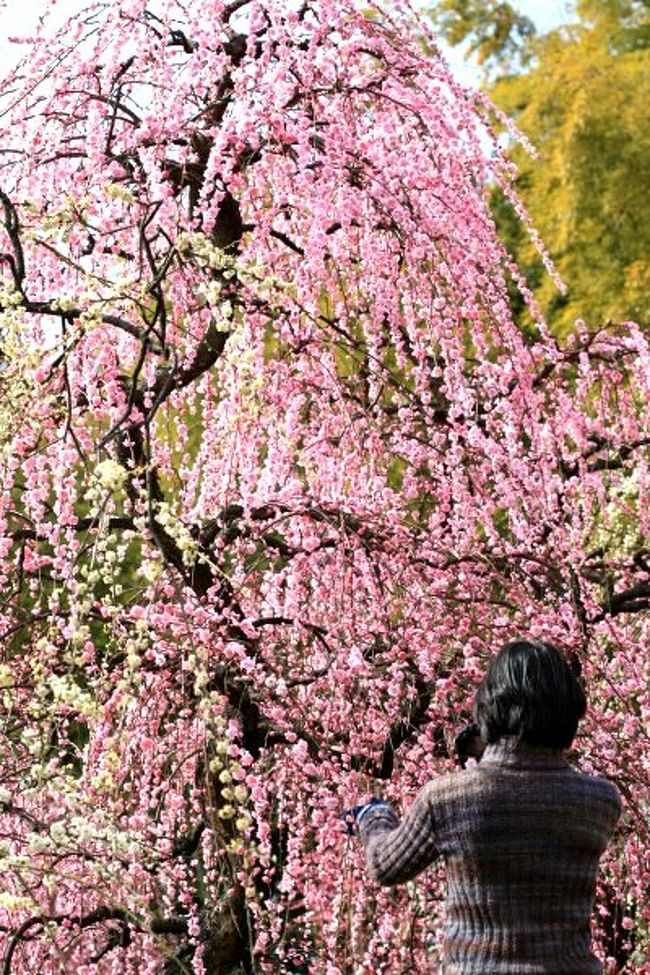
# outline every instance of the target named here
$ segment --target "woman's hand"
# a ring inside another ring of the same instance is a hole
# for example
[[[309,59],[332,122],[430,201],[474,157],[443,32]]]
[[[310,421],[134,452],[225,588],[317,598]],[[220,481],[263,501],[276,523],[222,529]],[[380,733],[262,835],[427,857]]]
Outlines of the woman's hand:
[[[377,797],[373,797],[366,803],[360,804],[345,810],[339,815],[339,819],[345,824],[347,835],[355,835],[357,824],[369,809],[379,805],[387,806],[390,804]]]

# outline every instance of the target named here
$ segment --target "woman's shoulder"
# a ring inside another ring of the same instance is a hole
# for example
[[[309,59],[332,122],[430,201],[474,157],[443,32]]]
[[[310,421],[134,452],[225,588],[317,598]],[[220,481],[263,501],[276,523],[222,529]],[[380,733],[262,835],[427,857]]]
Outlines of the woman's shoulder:
[[[476,763],[462,770],[445,773],[430,780],[422,791],[429,801],[438,802],[459,800],[466,801],[469,795],[493,790],[498,785],[498,778],[493,782],[493,777],[484,773],[500,771],[498,767],[482,767],[481,763]],[[622,805],[621,795],[615,783],[603,776],[584,771],[572,764],[567,763],[562,770],[565,774],[555,779],[553,791],[562,790],[561,782],[564,781],[564,787],[577,794],[582,794],[585,800],[592,798],[612,807],[619,812]],[[550,785],[547,773],[527,769],[524,777],[527,781],[521,783],[522,788],[527,784],[532,787],[533,782],[545,790]],[[512,782],[507,781],[508,790],[512,788]]]
[[[620,812],[622,805],[622,799],[618,788],[614,782],[603,776],[589,771],[585,771],[578,767],[572,766],[571,770],[574,781],[588,794],[614,807]]]
[[[481,789],[481,780],[478,763],[474,763],[462,770],[451,771],[435,777],[428,782],[424,788],[423,792],[430,801],[437,802],[464,800],[468,794]]]

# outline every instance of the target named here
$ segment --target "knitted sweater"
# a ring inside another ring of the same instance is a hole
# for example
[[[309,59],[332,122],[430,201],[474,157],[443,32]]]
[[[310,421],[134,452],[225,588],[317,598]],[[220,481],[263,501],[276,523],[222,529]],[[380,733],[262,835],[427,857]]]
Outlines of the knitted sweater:
[[[425,786],[401,824],[389,805],[369,807],[359,823],[359,833],[364,844],[369,871],[381,885],[393,885],[413,878],[440,855],[445,859],[447,880],[446,921],[441,972],[445,975],[596,975],[603,970],[590,948],[590,923],[599,859],[619,818],[621,805],[616,787],[604,779],[573,771],[561,750],[516,746],[511,740],[505,739],[487,747],[479,765],[434,780]]]

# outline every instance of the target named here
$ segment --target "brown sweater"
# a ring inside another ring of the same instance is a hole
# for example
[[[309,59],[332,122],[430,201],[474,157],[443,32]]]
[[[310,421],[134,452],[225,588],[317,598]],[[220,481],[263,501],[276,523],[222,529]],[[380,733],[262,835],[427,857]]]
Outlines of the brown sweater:
[[[445,858],[447,880],[446,915],[442,971],[447,975],[594,975],[603,970],[590,948],[590,922],[599,860],[620,815],[621,801],[615,786],[604,779],[573,771],[561,751],[516,745],[507,739],[488,746],[478,766],[427,783],[401,824],[390,806],[370,806],[358,824],[370,872],[381,885],[392,885],[412,879],[438,856]]]

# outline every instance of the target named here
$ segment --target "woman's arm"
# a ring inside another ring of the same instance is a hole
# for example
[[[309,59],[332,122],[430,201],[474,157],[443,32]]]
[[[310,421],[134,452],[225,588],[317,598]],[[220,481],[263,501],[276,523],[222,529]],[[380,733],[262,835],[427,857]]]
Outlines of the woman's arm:
[[[429,796],[431,787],[426,786],[418,795],[413,805],[401,823],[392,807],[386,803],[366,807],[358,823],[358,833],[364,845],[369,872],[380,885],[387,886],[406,882],[424,870],[438,855],[434,825]]]

